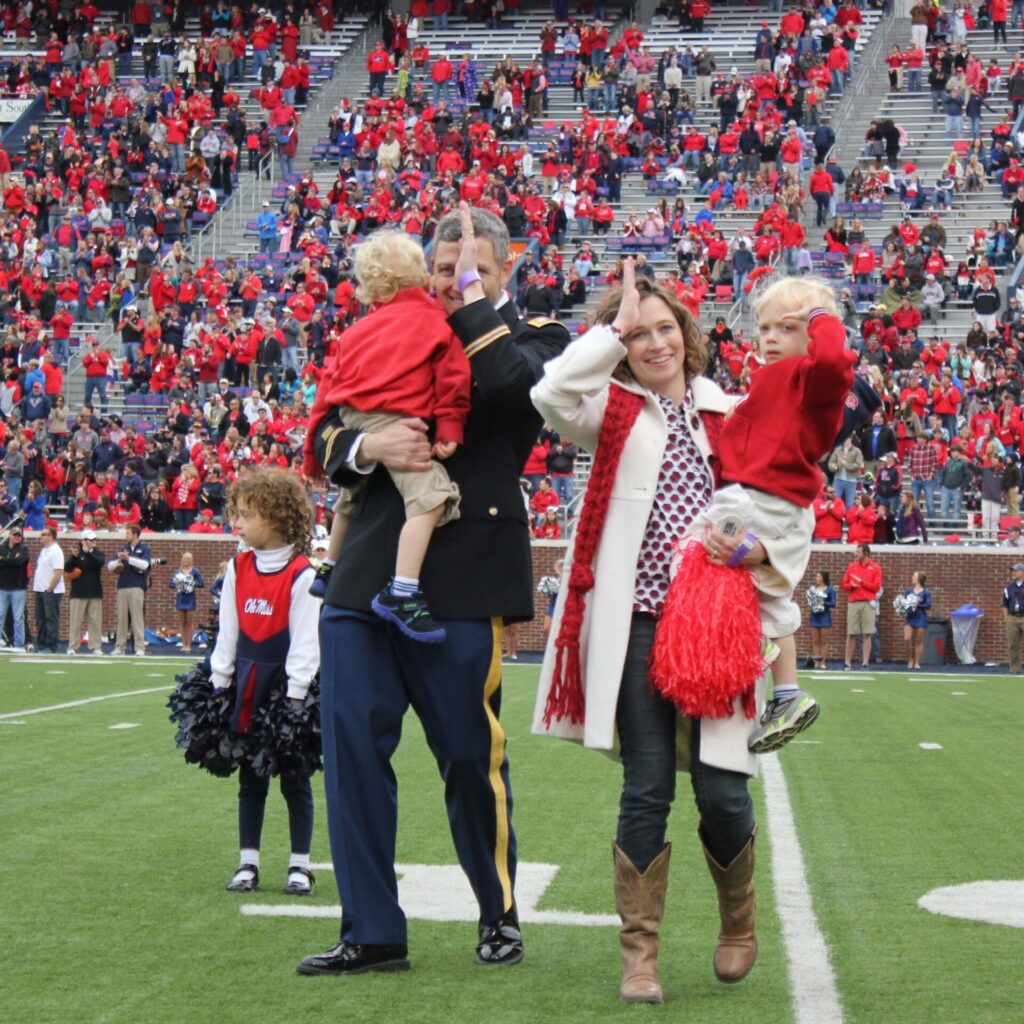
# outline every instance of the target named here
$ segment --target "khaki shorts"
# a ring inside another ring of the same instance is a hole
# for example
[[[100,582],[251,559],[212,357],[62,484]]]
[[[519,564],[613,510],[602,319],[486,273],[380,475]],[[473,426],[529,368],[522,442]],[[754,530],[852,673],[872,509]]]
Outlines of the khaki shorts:
[[[849,603],[847,618],[847,636],[860,636],[873,634],[875,630],[876,616],[875,610],[868,601],[858,601]]]
[[[459,518],[460,493],[457,485],[452,481],[441,463],[433,459],[431,469],[423,472],[388,471],[405,504],[406,518],[412,518],[444,505],[444,512],[438,526]],[[368,413],[346,406],[341,406],[338,411],[342,422],[346,428],[368,433],[374,433],[395,422],[406,417],[400,414],[380,413]],[[336,514],[351,518],[358,510],[360,493],[365,486],[365,482],[353,488],[342,488],[334,508]]]

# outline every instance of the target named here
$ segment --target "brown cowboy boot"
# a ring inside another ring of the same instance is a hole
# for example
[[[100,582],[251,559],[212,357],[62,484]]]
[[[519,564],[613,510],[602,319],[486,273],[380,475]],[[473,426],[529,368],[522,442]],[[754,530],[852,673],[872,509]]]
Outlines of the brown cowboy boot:
[[[667,844],[642,875],[629,858],[617,845],[613,844],[615,871],[614,886],[617,911],[623,923],[620,932],[620,941],[622,964],[621,1001],[632,1003],[663,1003],[663,994],[659,980],[657,959],[659,943],[658,929],[664,912],[671,844]]]
[[[719,865],[707,848],[703,833],[699,830],[706,860],[717,890],[721,925],[714,961],[714,971],[718,980],[727,983],[739,982],[748,975],[756,960],[757,948],[755,929],[755,890],[753,882],[755,826],[747,843],[727,868]]]

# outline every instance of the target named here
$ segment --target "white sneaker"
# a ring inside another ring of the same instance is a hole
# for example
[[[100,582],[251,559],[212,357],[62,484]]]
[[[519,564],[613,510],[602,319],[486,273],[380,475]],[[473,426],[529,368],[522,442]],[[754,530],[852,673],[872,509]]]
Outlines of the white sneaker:
[[[72,648],[69,646],[66,651],[66,656],[73,656],[76,654],[76,650]]]
[[[26,647],[12,646],[4,649],[10,653],[16,653],[21,654],[26,653]]]
[[[124,649],[115,648],[112,653],[115,656],[123,656],[125,653]]]
[[[146,654],[144,650],[141,651],[137,650],[133,652],[133,656],[138,657],[145,657]]]

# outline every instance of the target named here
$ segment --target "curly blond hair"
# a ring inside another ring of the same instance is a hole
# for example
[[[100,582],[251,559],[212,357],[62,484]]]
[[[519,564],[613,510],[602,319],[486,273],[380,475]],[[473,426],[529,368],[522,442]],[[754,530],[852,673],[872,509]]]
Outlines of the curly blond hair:
[[[383,304],[392,300],[399,291],[410,288],[426,286],[428,278],[424,254],[421,246],[402,230],[394,229],[381,229],[373,233],[355,249],[354,269],[358,284],[355,296],[363,303]]]
[[[240,504],[264,518],[287,543],[294,545],[299,553],[309,554],[312,533],[313,506],[301,481],[296,473],[280,468],[260,468],[238,479],[229,489],[227,503],[228,518],[236,518]]]

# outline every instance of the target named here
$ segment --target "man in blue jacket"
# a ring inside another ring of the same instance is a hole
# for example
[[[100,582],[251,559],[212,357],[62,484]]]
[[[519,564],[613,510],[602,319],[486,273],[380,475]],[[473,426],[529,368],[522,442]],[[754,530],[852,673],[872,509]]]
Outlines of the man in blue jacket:
[[[278,215],[271,210],[269,202],[264,200],[261,212],[257,219],[257,227],[259,238],[259,252],[264,253],[272,253],[279,240],[278,236],[279,224]]]

